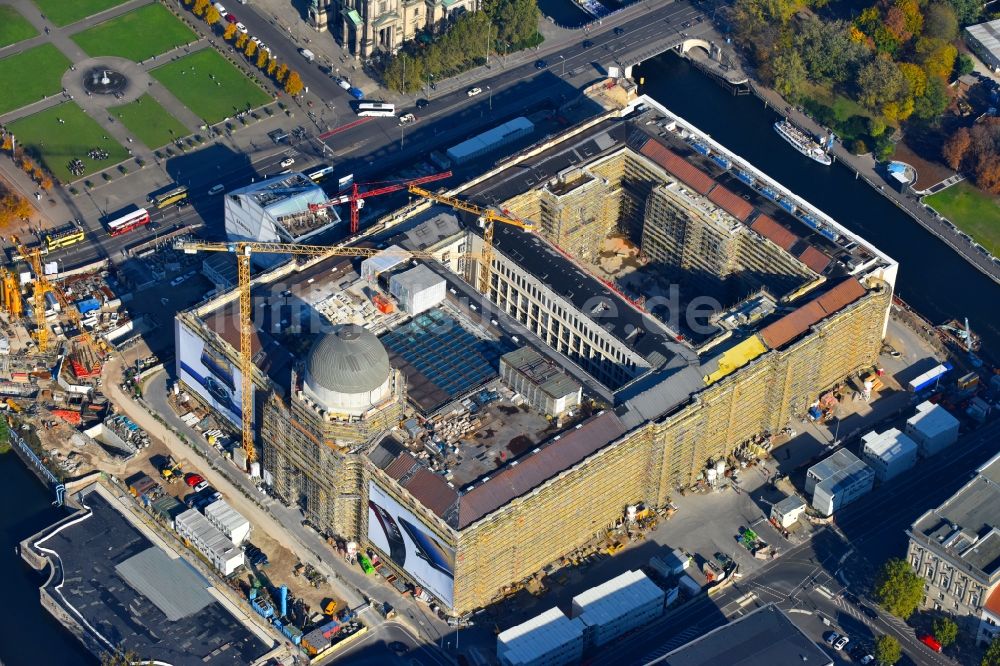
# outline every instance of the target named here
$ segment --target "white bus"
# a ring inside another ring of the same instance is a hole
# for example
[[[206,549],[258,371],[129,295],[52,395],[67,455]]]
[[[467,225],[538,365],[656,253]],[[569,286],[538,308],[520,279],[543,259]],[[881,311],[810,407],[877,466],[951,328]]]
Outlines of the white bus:
[[[305,173],[313,182],[319,182],[325,179],[329,175],[333,173],[334,169],[332,166],[326,165],[318,165]]]
[[[359,102],[357,105],[357,115],[363,117],[371,116],[378,117],[391,117],[395,116],[395,108],[394,104],[381,102]]]

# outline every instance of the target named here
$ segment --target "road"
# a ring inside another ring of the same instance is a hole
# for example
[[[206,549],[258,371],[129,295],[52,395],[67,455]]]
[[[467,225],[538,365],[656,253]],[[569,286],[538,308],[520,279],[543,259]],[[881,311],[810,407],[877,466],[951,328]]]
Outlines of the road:
[[[876,569],[888,556],[901,556],[905,547],[905,529],[924,511],[939,504],[963,485],[978,466],[995,451],[1000,434],[987,426],[962,438],[943,458],[922,462],[911,472],[875,490],[838,513],[835,527],[818,532],[811,541],[789,549],[754,573],[713,596],[700,596],[643,628],[642,647],[625,656],[620,645],[596,656],[595,663],[613,659],[630,663],[648,663],[700,635],[763,604],[777,602],[784,608],[822,614],[858,637],[890,633],[899,640],[906,654],[918,665],[937,666],[954,662],[930,652],[917,640],[913,629],[898,619],[877,609],[873,601],[866,604],[878,611],[878,620],[869,620],[841,597],[847,587],[860,597],[865,597]]]

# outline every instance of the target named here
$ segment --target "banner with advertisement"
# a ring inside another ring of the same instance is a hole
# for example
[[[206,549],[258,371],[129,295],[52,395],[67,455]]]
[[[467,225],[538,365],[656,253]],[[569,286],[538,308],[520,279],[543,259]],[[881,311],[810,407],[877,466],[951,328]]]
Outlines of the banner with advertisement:
[[[444,544],[424,522],[399,503],[371,480],[369,486],[368,540],[383,552],[400,568],[407,572],[415,581],[450,609],[454,606],[454,571],[455,551]]]
[[[232,362],[206,342],[181,321],[175,319],[175,340],[178,377],[194,392],[215,409],[238,429],[242,427],[242,376],[239,366]]]

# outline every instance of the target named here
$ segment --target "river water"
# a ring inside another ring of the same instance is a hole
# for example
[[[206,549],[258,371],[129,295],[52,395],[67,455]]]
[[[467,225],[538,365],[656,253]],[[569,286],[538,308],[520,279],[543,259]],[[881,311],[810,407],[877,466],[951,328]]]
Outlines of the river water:
[[[827,168],[798,154],[773,131],[772,125],[778,116],[753,95],[736,97],[681,58],[672,54],[666,54],[644,64],[635,71],[636,79],[644,78],[643,92],[695,125],[851,230],[856,232],[898,261],[900,266],[895,292],[934,324],[953,318],[969,318],[971,329],[981,336],[984,353],[992,359],[1000,358],[1000,286],[974,268],[946,245],[924,229],[845,166],[837,163]]]
[[[38,588],[48,574],[38,574],[24,563],[15,551],[15,546],[23,539],[60,519],[66,512],[51,505],[54,497],[13,452],[0,455],[0,569],[3,573],[3,605],[6,610],[0,623],[0,663],[6,666],[94,666],[97,662],[80,643],[41,607]]]

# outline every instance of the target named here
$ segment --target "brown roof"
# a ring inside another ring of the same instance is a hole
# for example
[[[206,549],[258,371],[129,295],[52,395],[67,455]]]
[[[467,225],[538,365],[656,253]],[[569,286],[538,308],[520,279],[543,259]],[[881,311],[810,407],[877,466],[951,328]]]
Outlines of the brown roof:
[[[772,218],[764,214],[760,214],[750,226],[755,231],[786,251],[790,249],[800,238],[781,225]]]
[[[798,259],[809,268],[817,273],[822,273],[827,267],[831,263],[832,259],[824,253],[813,246],[809,245],[798,255]]]
[[[529,454],[477,486],[462,495],[460,503],[457,528],[462,529],[521,495],[526,493],[562,471],[578,463],[620,437],[626,430],[625,426],[613,412],[605,411],[584,424],[546,445],[539,452]]]
[[[445,518],[449,510],[454,504],[458,496],[457,492],[447,484],[444,479],[425,468],[421,467],[414,472],[402,485],[416,499],[427,508],[440,517]]]
[[[1000,617],[1000,586],[998,586],[990,595],[984,605],[984,608],[994,615]]]
[[[412,457],[409,453],[403,452],[388,465],[384,470],[387,475],[397,481],[410,471],[416,463],[416,459]]]
[[[716,185],[708,195],[708,199],[741,221],[745,221],[753,211],[754,207],[747,201],[738,195],[721,185]]]
[[[762,329],[759,334],[770,349],[778,349],[803,334],[813,325],[831,314],[840,310],[865,294],[865,289],[855,278],[849,278],[823,294]]]
[[[693,190],[703,195],[707,194],[712,188],[715,182],[711,177],[653,139],[649,139],[639,152],[651,159],[683,182]]]

